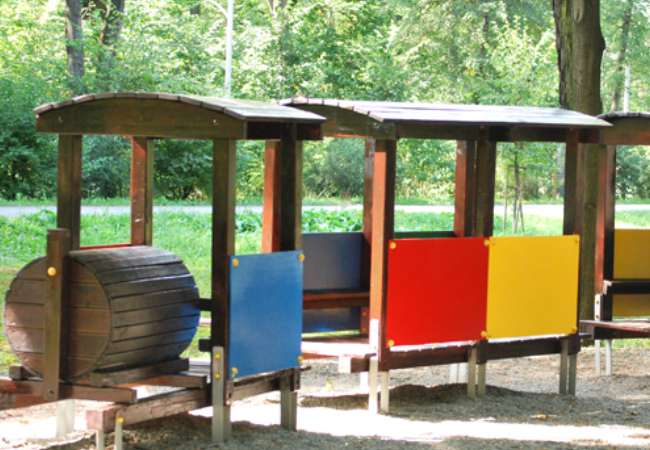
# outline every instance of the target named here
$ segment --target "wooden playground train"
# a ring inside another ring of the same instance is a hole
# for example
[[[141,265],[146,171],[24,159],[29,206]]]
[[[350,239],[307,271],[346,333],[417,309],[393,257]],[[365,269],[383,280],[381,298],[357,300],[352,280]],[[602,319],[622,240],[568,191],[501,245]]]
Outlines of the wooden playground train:
[[[468,362],[468,396],[485,396],[486,361],[544,354],[560,354],[559,392],[575,394],[577,355],[580,349],[578,297],[586,284],[595,283],[600,313],[588,325],[595,340],[650,335],[648,322],[612,322],[612,294],[650,294],[650,274],[642,271],[613,272],[613,156],[617,145],[633,142],[647,144],[650,127],[612,116],[598,118],[559,109],[295,99],[278,104],[169,94],[106,93],[84,96],[35,108],[38,133],[59,134],[57,229],[48,231],[46,256],[23,267],[9,288],[4,306],[6,339],[22,365],[10,368],[10,381],[17,392],[13,407],[72,399],[106,400],[114,404],[87,412],[88,427],[98,431],[98,447],[103,447],[104,432],[115,429],[119,447],[123,425],[211,406],[213,441],[226,441],[230,434],[230,406],[234,401],[267,392],[280,391],[282,427],[296,430],[297,395],[303,358],[338,357],[341,372],[369,374],[369,408],[389,412],[389,372],[394,369]],[[178,256],[153,247],[153,167],[155,139],[213,140],[213,202],[211,298],[201,298],[192,276]],[[563,236],[527,237],[493,237],[496,154],[498,142],[566,142],[565,192]],[[302,233],[302,142],[325,137],[365,139],[363,231],[356,233]],[[131,243],[84,248],[80,241],[82,135],[123,135],[132,139],[131,202]],[[399,139],[457,140],[454,230],[395,233],[394,226],[396,160]],[[236,141],[266,140],[262,254],[237,255],[235,248]],[[210,314],[200,322],[210,328],[210,338],[201,340],[198,349],[211,355],[209,361],[195,365],[180,356],[194,338],[202,311]],[[585,185],[599,188],[595,220],[582,214]],[[175,392],[138,399],[132,384],[175,386]],[[601,155],[598,181],[590,185],[584,167],[585,151]],[[645,238],[633,236],[629,249]],[[584,264],[590,257],[604,266]],[[627,242],[616,234],[617,246]]]

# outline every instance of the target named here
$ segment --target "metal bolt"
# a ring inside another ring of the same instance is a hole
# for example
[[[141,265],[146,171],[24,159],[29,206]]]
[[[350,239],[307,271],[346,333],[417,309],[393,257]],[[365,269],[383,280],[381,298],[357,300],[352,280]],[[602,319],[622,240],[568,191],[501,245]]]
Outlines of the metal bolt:
[[[235,267],[236,267],[240,264],[239,263],[238,259],[233,259],[232,261],[232,265]]]
[[[233,367],[232,370],[232,376],[235,377],[238,373],[238,372],[237,368]]]
[[[489,240],[485,240],[484,243],[485,246],[489,246],[490,245],[490,241]]]
[[[54,267],[49,267],[47,271],[47,274],[51,277],[52,277],[56,276],[57,272],[56,268]]]
[[[299,261],[303,261],[305,260],[305,256],[302,252],[298,257]]]
[[[120,417],[117,419],[120,424],[124,423],[124,418],[122,417]]]
[[[217,360],[221,358],[221,355],[219,354],[215,354],[215,359],[217,359]]]
[[[215,126],[219,125],[219,121],[216,119],[214,119],[213,122]]]
[[[302,356],[298,356],[297,361],[300,365],[302,363],[304,359],[303,358]]]
[[[388,343],[388,347],[391,347],[395,345],[395,342],[393,340],[389,340]]]
[[[220,374],[215,374],[215,379],[218,379],[216,380],[220,379]]]
[[[396,243],[394,242],[390,242],[389,246],[391,249],[395,249],[396,247]]]

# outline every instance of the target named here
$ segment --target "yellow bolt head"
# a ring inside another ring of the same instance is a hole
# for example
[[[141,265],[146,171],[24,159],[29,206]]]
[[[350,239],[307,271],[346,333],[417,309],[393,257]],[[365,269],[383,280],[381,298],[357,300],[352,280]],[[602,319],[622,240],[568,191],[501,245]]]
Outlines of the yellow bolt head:
[[[232,370],[232,375],[233,377],[236,376],[238,372],[237,368],[233,367]]]
[[[297,361],[300,365],[304,360],[302,356],[298,356]]]
[[[390,242],[389,246],[391,249],[395,249],[396,247],[396,243],[394,242]]]
[[[122,417],[120,417],[117,419],[120,424],[124,422],[124,418]]]
[[[395,345],[395,344],[394,340],[389,340],[388,343],[388,347],[391,347]]]
[[[237,267],[239,264],[239,263],[238,259],[233,259],[232,262],[233,267]]]
[[[485,247],[486,246],[489,246],[490,244],[490,242],[487,238],[484,242]]]
[[[215,360],[216,358],[217,360],[221,358],[221,355],[220,354],[216,354],[215,356]]]
[[[486,331],[482,331],[481,333],[481,337],[485,338],[487,337],[487,333]]]
[[[220,374],[215,374],[215,379],[220,379],[221,378]]]
[[[52,277],[56,276],[57,272],[57,271],[55,267],[49,267],[47,270],[47,274],[51,277]]]
[[[578,330],[578,328],[577,327],[573,327],[572,329],[572,333],[576,333]]]
[[[303,261],[305,260],[305,256],[302,252],[298,257],[299,261]]]
[[[575,238],[575,242],[576,244],[580,244],[580,236],[576,236]]]
[[[488,338],[491,338],[493,334],[492,332],[488,332],[487,335]]]

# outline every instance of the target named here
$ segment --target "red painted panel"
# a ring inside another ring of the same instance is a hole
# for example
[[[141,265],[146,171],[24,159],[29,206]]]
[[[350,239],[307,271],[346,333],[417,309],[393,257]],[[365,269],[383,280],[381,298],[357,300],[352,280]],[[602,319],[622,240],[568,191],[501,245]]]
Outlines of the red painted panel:
[[[489,247],[485,245],[486,238],[453,238],[449,239],[407,239],[391,241],[388,258],[387,339],[397,345],[413,345],[482,339],[480,334],[486,330],[487,292]]]

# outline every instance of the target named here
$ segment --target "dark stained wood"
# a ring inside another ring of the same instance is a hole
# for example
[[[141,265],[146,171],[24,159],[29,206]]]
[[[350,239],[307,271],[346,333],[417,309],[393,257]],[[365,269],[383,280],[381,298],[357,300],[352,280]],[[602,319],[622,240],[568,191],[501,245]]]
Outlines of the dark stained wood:
[[[87,428],[93,430],[110,431],[114,429],[117,413],[124,419],[123,425],[128,425],[187,412],[205,407],[210,405],[208,391],[200,389],[188,389],[175,392],[149,397],[140,401],[136,404],[128,406],[124,405],[109,405],[87,410],[86,415]]]
[[[379,122],[368,117],[348,110],[319,105],[301,105],[300,109],[314,113],[327,118],[327,122],[322,125],[322,132],[324,136],[356,138],[395,139],[398,137],[395,125]]]
[[[159,278],[180,275],[189,275],[190,273],[186,266],[181,263],[175,264],[153,265],[142,267],[134,267],[122,270],[118,270],[98,272],[94,275],[104,285],[116,283],[123,283],[140,279]]]
[[[157,322],[162,320],[197,315],[198,309],[195,301],[188,301],[188,302],[173,304],[154,308],[116,313],[112,314],[112,326],[115,328],[153,322]]]
[[[99,357],[108,343],[108,335],[97,333],[70,333],[68,350],[69,354],[75,357]],[[43,353],[44,349],[43,335],[43,330],[38,328],[25,328],[7,327],[6,332],[7,338],[12,342],[12,347],[16,352],[39,353]]]
[[[280,156],[281,150],[281,142],[267,141],[265,149],[264,192],[262,226],[262,253],[268,253],[279,251],[280,245],[280,222],[281,216],[280,211],[281,205],[280,200],[281,160]]]
[[[81,213],[82,161],[82,136],[78,135],[69,136],[59,135],[59,142],[58,166],[57,183],[57,228],[70,229],[70,250],[78,250],[80,246],[80,236],[81,224],[80,217]]]
[[[43,309],[44,322],[43,331],[44,346],[43,399],[48,400],[59,400],[59,379],[67,379],[68,317],[68,305],[67,301],[69,265],[68,257],[71,243],[70,230],[66,229],[52,229],[47,231],[47,251],[46,255],[47,275],[45,283],[45,303]]]
[[[604,280],[604,294],[611,295],[619,294],[623,295],[628,294],[650,294],[650,279],[616,279],[612,280]]]
[[[105,290],[108,296],[112,298],[126,296],[130,296],[154,292],[185,288],[191,288],[197,286],[191,274],[172,277],[166,277],[147,279],[115,284],[106,285]]]
[[[182,388],[206,389],[208,385],[207,375],[199,375],[188,372],[175,373],[179,370],[174,370],[174,374],[158,376],[154,378],[147,379],[137,378],[138,382],[121,384],[120,387],[147,386],[166,386]]]
[[[488,130],[482,129],[477,143],[476,154],[477,163],[476,164],[475,201],[476,207],[474,219],[473,235],[476,237],[488,237],[493,235],[494,221],[494,199],[496,167],[496,142],[487,140]]]
[[[154,139],[134,137],[132,141],[131,170],[131,245],[153,245],[153,209],[154,177],[153,173],[154,167]]]
[[[650,145],[650,120],[646,117],[624,117],[626,118],[614,119],[605,119],[612,122],[613,127],[607,128],[603,131],[603,139],[602,143],[606,145]]]
[[[292,392],[299,389],[301,368],[292,368],[245,378],[235,382],[234,387],[228,398],[227,404],[231,404],[235,401],[264,393],[276,391],[280,389],[280,379],[290,377],[290,384]]]
[[[388,260],[388,244],[393,237],[394,229],[395,183],[397,142],[392,140],[388,141],[381,141],[375,142],[375,158],[373,192],[371,272],[370,283],[370,328],[369,333],[371,346],[375,346],[379,356],[380,371],[388,370],[390,354],[386,340],[386,307]]]
[[[197,314],[189,316],[164,320],[125,327],[117,328],[112,331],[112,338],[115,340],[121,340],[147,336],[153,334],[164,333],[191,328],[191,327],[197,325],[200,315],[197,311]]]
[[[137,258],[149,256],[157,256],[161,253],[160,249],[147,246],[127,246],[129,247],[107,248],[74,252],[73,256],[77,260],[83,263],[88,263],[96,261],[121,261],[127,259]]]
[[[372,139],[365,140],[364,163],[364,180],[363,203],[363,226],[362,230],[363,234],[361,258],[360,288],[364,289],[369,289],[370,285],[372,234],[373,206],[374,163],[375,149],[376,140]],[[364,321],[368,321],[367,314]]]
[[[183,303],[191,300],[197,306],[197,301],[199,293],[197,288],[177,290],[162,291],[130,297],[123,297],[112,300],[111,305],[112,311],[117,312],[158,307],[170,304]]]
[[[154,265],[181,263],[182,259],[177,255],[169,253],[162,255],[153,255],[130,258],[124,258],[117,260],[105,260],[97,262],[93,265],[93,269],[98,273],[103,271],[133,268],[139,268]]]
[[[247,125],[247,132],[246,139],[255,140],[281,140],[281,131],[276,122],[249,122]],[[298,140],[307,141],[318,140],[322,139],[321,124],[299,123],[297,125],[297,134]]]
[[[296,125],[288,124],[281,124],[282,139],[280,143],[281,148],[280,155],[280,236],[279,251],[301,250],[302,246],[302,175],[303,143],[297,139]]]
[[[303,310],[316,309],[351,307],[368,307],[369,303],[369,291],[343,290],[339,290],[329,291],[318,290],[314,291],[304,291],[303,296]]]
[[[581,325],[586,326],[587,333],[590,335],[590,339],[608,340],[609,339],[627,339],[650,338],[650,332],[643,328],[634,326],[636,324],[630,324],[622,329],[619,329],[616,322],[606,321],[588,321],[581,321]],[[609,326],[601,326],[603,325],[611,325]]]
[[[124,403],[133,403],[137,402],[137,394],[134,390],[119,388],[96,388],[88,386],[66,384],[61,383],[58,389],[60,393],[60,399],[78,399]],[[13,381],[17,389],[26,395],[39,396],[43,396],[46,387],[44,382],[36,381]]]
[[[614,276],[615,215],[616,177],[616,157],[617,151],[616,146],[608,146],[606,160],[606,173],[604,205],[604,236],[601,246],[597,248],[597,252],[602,252],[602,278],[611,280]]]
[[[174,343],[154,347],[135,350],[116,354],[106,354],[102,357],[101,362],[98,366],[98,369],[103,371],[116,370],[131,366],[136,367],[176,358],[187,348],[189,342],[185,341],[184,342]]]
[[[494,360],[528,356],[552,354],[557,354],[561,353],[561,340],[556,337],[548,337],[550,338],[523,339],[519,340],[515,339],[502,342],[489,342],[488,347],[488,360]]]
[[[439,231],[435,230],[433,231],[417,231],[395,232],[395,239],[431,239],[448,238],[452,238],[456,237],[456,236],[454,231]]]
[[[585,155],[584,146],[579,145],[579,134],[576,132],[568,132],[567,136],[565,158],[565,191],[564,195],[563,232],[564,235],[576,234],[580,235],[582,232],[582,226],[584,191],[584,173]]]
[[[160,107],[159,101],[152,99],[141,99],[121,98],[96,101],[73,105],[65,108],[48,111],[37,118],[37,133],[49,133],[83,135],[107,135],[185,139],[240,139],[246,137],[246,123],[222,113],[180,102],[166,102],[164,108]]]
[[[629,319],[623,319],[619,320],[604,321],[584,320],[580,322],[594,327],[624,330],[636,332],[650,333],[650,320],[646,319],[637,319],[633,320]]]
[[[69,287],[69,307],[96,308],[107,309],[107,301],[102,288],[98,283],[76,283],[72,282]],[[16,279],[11,286],[10,298],[9,302],[14,303],[36,304],[43,305],[45,301],[45,280],[32,280]]]
[[[476,185],[476,145],[475,141],[458,141],[457,145],[455,193],[454,233],[456,237],[469,237],[473,235],[474,215],[475,214],[474,205]]]
[[[23,380],[31,377],[33,375],[21,365],[10,365],[8,373],[10,380]]]
[[[160,362],[149,366],[106,373],[96,372],[90,373],[89,380],[90,385],[96,387],[111,386],[151,379],[166,374],[174,374],[185,371],[189,369],[189,360],[179,358],[168,361]]]

